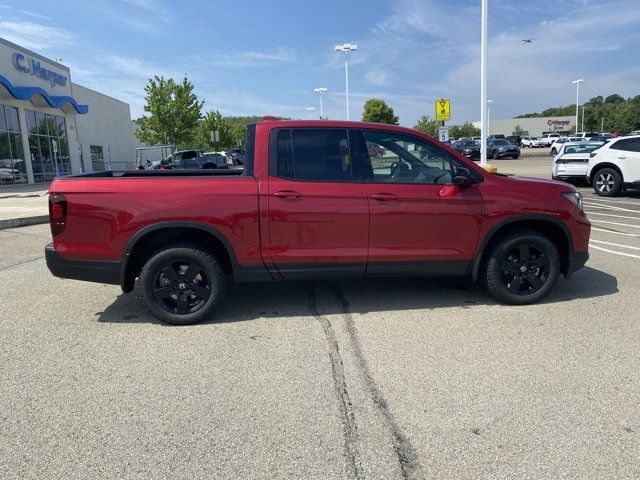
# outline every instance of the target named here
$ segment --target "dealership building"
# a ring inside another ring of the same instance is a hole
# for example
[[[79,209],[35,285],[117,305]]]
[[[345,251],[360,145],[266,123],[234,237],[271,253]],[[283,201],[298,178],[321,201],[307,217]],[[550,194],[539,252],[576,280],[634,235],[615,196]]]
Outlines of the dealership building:
[[[507,136],[512,135],[518,125],[526,133],[523,135],[534,136],[539,136],[545,133],[559,133],[563,135],[569,134],[575,126],[575,116],[561,116],[559,117],[519,118],[505,119],[490,119],[489,124],[489,134],[503,134]],[[474,127],[481,128],[481,121],[473,122]]]
[[[139,146],[134,134],[135,126],[131,120],[129,104],[71,82],[71,69],[59,63],[0,38],[0,188],[6,185],[45,182],[52,180],[55,175],[66,175],[110,169],[126,169],[131,167],[135,158],[135,148]]]

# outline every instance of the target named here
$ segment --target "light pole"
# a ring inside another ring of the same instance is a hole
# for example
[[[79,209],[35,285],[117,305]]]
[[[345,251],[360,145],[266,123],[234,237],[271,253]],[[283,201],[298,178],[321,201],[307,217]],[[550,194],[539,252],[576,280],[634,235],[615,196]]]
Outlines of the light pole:
[[[602,117],[601,120],[601,131],[600,133],[604,132],[604,117]]]
[[[576,109],[575,122],[576,134],[577,132],[578,121],[579,105],[579,87],[580,83],[584,81],[584,79],[578,79],[571,82],[576,85]]]
[[[346,119],[348,120],[350,119],[349,96],[349,90],[348,67],[348,53],[357,50],[357,45],[353,44],[346,43],[344,44],[335,46],[335,52],[343,52],[345,55],[345,79],[346,85],[345,89],[346,97]]]
[[[494,102],[494,100],[490,99],[486,101],[487,105],[487,135],[490,135],[490,104]]]
[[[323,100],[322,98],[323,94],[327,92],[327,88],[321,87],[314,89],[314,92],[318,93],[320,98],[320,119],[324,118],[323,117]]]
[[[581,131],[584,132],[584,122],[585,110],[585,106],[582,106],[582,118],[581,127]]]
[[[313,111],[315,110],[315,107],[306,107],[305,110],[309,112],[309,120],[311,120],[311,116]]]
[[[488,51],[487,44],[487,28],[488,6],[488,0],[482,0],[481,17],[481,160],[480,164],[483,168],[487,166],[487,137],[488,133],[487,116],[487,55]]]

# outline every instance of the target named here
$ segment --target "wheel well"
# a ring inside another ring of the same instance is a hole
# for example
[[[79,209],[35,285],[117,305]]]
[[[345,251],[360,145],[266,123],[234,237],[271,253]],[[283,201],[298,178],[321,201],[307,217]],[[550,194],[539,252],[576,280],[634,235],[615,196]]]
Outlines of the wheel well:
[[[505,236],[518,231],[528,230],[532,230],[544,235],[549,238],[556,247],[560,255],[561,265],[561,273],[566,274],[568,270],[568,262],[570,250],[570,240],[564,230],[559,226],[551,221],[541,220],[520,220],[504,225],[495,231],[483,250],[474,267],[473,274],[473,280],[477,278],[479,270],[487,255],[498,241]]]
[[[211,233],[197,228],[183,227],[170,227],[152,231],[139,238],[129,253],[129,259],[127,263],[122,284],[124,292],[128,292],[133,289],[134,283],[147,259],[155,252],[171,243],[186,242],[198,245],[216,254],[222,263],[224,270],[227,274],[233,274],[233,264],[229,252],[221,240]]]
[[[609,168],[614,170],[617,171],[623,182],[624,178],[622,172],[618,166],[614,164],[610,163],[603,163],[596,165],[592,170],[590,176],[590,182],[588,183],[593,183],[593,180],[597,173],[604,168]]]

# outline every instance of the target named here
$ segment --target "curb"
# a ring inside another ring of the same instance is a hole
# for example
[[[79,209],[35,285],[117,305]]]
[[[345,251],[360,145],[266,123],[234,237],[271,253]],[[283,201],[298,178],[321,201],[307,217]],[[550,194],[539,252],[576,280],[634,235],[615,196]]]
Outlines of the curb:
[[[49,221],[49,215],[40,215],[42,216],[37,216],[0,220],[0,230],[34,225],[48,223]]]

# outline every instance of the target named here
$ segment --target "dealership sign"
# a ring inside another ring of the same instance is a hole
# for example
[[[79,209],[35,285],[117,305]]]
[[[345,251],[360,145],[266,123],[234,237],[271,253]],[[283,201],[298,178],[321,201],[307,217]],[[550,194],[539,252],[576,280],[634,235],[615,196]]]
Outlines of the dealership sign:
[[[552,119],[547,121],[548,125],[557,127],[560,126],[568,126],[570,122],[569,120],[558,120]]]
[[[12,59],[13,65],[18,71],[36,76],[45,81],[48,81],[53,88],[57,85],[66,86],[67,81],[67,77],[42,67],[39,60],[31,58],[26,59],[24,55],[20,53],[14,53]]]

